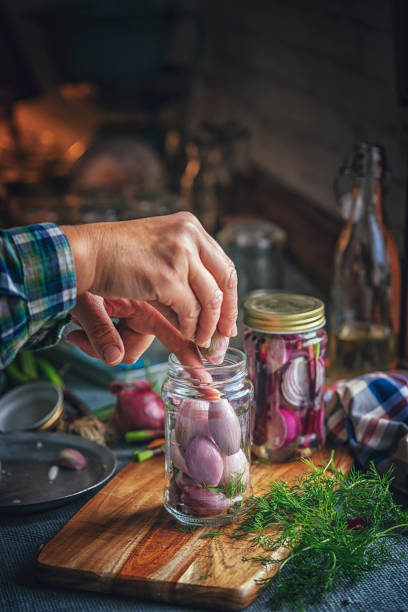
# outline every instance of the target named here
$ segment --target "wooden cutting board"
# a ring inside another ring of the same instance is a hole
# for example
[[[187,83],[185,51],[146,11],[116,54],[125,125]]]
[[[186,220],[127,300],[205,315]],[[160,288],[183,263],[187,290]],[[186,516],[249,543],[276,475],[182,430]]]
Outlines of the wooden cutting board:
[[[130,463],[81,509],[46,546],[38,557],[37,566],[39,580],[63,587],[127,595],[135,598],[210,609],[239,610],[251,604],[257,598],[259,586],[256,581],[277,571],[277,564],[267,573],[259,564],[241,561],[243,556],[255,556],[264,552],[260,547],[249,547],[248,541],[229,538],[235,525],[224,526],[222,534],[210,539],[201,537],[210,528],[200,528],[191,533],[181,532],[175,520],[162,508],[162,491],[164,484],[164,462],[162,457],[157,457],[146,463]],[[251,476],[254,493],[259,494],[263,488],[267,488],[268,479],[292,481],[308,467],[297,461],[292,463],[253,466]],[[353,459],[339,448],[336,452],[336,466],[346,472],[352,467]],[[314,453],[314,463],[319,464],[328,461],[330,452],[326,450]]]

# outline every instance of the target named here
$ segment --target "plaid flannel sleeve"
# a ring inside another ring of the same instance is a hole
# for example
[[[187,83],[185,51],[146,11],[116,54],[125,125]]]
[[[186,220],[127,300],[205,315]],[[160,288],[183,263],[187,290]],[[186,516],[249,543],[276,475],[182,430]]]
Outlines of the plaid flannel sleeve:
[[[72,253],[66,236],[57,225],[50,223],[40,224],[0,231],[0,368],[5,368],[14,358],[21,346],[32,349],[53,345],[60,339],[64,327],[69,321],[69,312],[76,304],[76,279]]]

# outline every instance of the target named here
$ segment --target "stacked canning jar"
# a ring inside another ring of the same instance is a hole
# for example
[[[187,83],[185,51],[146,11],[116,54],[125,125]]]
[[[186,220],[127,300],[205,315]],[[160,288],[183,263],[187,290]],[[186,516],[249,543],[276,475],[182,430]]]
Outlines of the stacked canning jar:
[[[162,393],[166,411],[166,484],[164,492],[164,505],[169,512],[182,523],[194,525],[220,525],[236,519],[245,510],[245,503],[251,494],[250,477],[250,410],[252,398],[252,386],[247,377],[245,354],[237,349],[230,348],[227,352],[222,365],[214,366],[204,360],[202,368],[183,366],[173,354],[169,358],[168,376],[163,386]]]
[[[252,416],[253,451],[257,456],[274,461],[285,461],[301,456],[309,456],[314,448],[320,447],[325,440],[324,425],[323,391],[325,375],[324,356],[327,344],[327,336],[323,327],[325,323],[324,303],[315,298],[301,295],[276,292],[249,297],[244,304],[244,344],[247,357],[249,377],[254,386],[254,398]]]

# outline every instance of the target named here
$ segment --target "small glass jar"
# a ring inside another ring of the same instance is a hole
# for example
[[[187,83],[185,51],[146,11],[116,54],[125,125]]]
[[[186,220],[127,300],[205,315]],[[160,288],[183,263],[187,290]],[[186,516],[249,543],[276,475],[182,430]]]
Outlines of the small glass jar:
[[[244,304],[244,343],[248,364],[248,373],[254,387],[254,399],[252,409],[252,451],[256,456],[276,462],[283,462],[301,456],[310,456],[313,450],[323,445],[325,440],[323,395],[325,375],[324,356],[327,344],[327,336],[323,327],[325,323],[324,303],[315,298],[301,295],[273,292],[248,298]]]
[[[201,368],[181,365],[177,358],[171,353],[168,363],[168,375],[162,387],[162,395],[166,412],[165,428],[166,444],[165,456],[166,470],[166,483],[164,491],[164,505],[168,512],[183,524],[217,526],[231,522],[244,512],[247,500],[252,493],[250,481],[250,410],[253,394],[252,385],[247,376],[245,355],[242,351],[232,348],[227,351],[223,364],[215,366],[204,360]]]

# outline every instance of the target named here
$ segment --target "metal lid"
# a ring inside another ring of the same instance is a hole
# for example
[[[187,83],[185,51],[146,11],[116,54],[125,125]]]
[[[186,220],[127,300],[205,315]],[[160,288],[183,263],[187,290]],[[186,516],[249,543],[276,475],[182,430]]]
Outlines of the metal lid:
[[[63,414],[63,397],[62,390],[49,382],[38,381],[18,386],[5,394],[0,399],[0,433],[5,433],[19,431],[37,430],[44,431],[53,427]]]
[[[325,310],[324,303],[319,299],[309,296],[295,294],[276,292],[272,292],[248,298],[244,303],[244,322],[248,327],[265,332],[282,333],[288,332],[290,333],[308,331],[321,328],[325,323]]]

